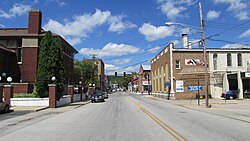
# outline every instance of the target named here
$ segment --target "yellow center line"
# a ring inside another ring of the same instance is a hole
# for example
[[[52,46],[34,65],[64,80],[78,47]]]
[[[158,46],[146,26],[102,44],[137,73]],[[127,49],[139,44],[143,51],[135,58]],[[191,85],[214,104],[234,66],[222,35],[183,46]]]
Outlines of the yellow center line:
[[[178,133],[162,121],[147,110],[141,106],[129,97],[128,99],[136,106],[140,109],[152,119],[166,131],[170,134],[178,141],[186,141],[188,140],[183,137]]]

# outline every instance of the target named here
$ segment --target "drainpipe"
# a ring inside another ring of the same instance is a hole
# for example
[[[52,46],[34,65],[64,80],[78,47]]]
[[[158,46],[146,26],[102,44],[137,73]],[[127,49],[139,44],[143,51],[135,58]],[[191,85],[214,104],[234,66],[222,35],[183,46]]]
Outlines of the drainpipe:
[[[173,42],[172,44],[171,42],[169,48],[170,46],[170,75],[171,89],[170,93],[172,94],[176,93],[174,92],[173,83],[174,83],[173,76],[173,51],[172,50],[174,46]]]

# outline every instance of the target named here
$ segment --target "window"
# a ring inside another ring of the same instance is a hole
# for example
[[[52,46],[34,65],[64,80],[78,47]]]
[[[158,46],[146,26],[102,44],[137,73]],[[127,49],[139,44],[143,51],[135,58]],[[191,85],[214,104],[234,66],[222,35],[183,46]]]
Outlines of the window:
[[[176,60],[175,63],[176,61],[176,69],[180,69],[180,60]]]
[[[217,54],[213,54],[213,62],[214,70],[217,70],[217,61],[218,55]]]
[[[242,66],[242,55],[243,54],[239,53],[237,55],[238,66]]]
[[[230,53],[228,53],[227,56],[227,66],[232,66],[232,57]]]
[[[17,55],[18,63],[22,63],[22,59],[23,53],[22,47],[18,47],[17,51]]]

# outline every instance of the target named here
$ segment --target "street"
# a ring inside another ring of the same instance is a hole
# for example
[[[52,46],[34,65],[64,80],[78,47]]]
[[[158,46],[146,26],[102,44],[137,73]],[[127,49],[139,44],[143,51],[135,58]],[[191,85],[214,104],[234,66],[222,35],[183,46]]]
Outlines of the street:
[[[9,120],[0,121],[0,140],[5,141],[55,141],[53,140],[67,141],[71,140],[78,141],[157,141],[185,140],[194,141],[207,141],[211,140],[222,141],[229,141],[237,140],[246,141],[250,139],[249,134],[250,127],[248,122],[241,121],[221,116],[190,109],[174,105],[166,102],[135,94],[131,94],[124,92],[117,92],[110,95],[106,102],[96,103],[92,103],[63,112],[55,112],[51,113],[51,110],[38,112],[35,114],[37,118],[32,118],[30,117],[28,121],[23,120],[22,125],[3,127],[3,123]],[[23,116],[32,116],[28,114]]]

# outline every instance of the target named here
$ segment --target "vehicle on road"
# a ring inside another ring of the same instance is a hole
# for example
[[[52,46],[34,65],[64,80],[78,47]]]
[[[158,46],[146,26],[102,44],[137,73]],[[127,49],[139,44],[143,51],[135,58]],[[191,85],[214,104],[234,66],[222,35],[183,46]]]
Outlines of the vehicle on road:
[[[102,92],[98,91],[96,93],[95,91],[91,97],[91,101],[92,103],[97,102],[105,102],[104,96]]]
[[[244,98],[250,98],[250,89],[246,89],[244,92]]]
[[[104,97],[104,99],[108,99],[108,93],[106,92],[102,92]]]
[[[2,101],[2,103],[0,100],[0,110],[1,112],[5,112],[5,113],[9,112],[10,108],[9,104],[6,104],[6,103]]]
[[[230,90],[226,92],[228,93],[224,94],[224,93],[220,96],[226,99],[228,99],[232,100],[237,98],[238,96],[238,91],[236,90]]]

